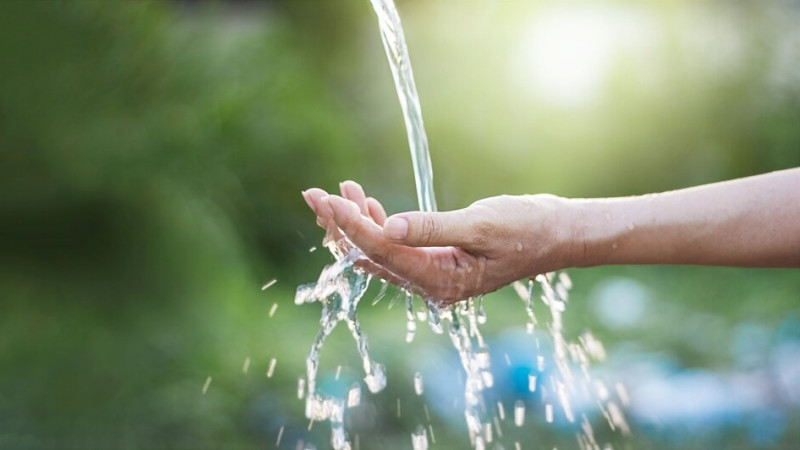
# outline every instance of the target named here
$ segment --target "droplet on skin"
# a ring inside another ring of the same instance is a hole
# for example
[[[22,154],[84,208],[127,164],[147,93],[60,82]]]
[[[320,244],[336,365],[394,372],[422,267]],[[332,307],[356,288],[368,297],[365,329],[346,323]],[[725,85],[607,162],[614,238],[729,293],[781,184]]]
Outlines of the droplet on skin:
[[[273,376],[276,364],[276,358],[272,357],[270,361],[266,375],[269,379]]]
[[[273,279],[271,280],[262,286],[261,290],[263,291],[269,288],[275,284],[277,280],[275,279]]]
[[[202,391],[202,392],[204,396],[207,392],[209,387],[212,380],[212,376],[208,376],[203,386]]]
[[[521,252],[520,253],[523,251],[523,247],[524,248],[522,243],[517,243],[515,248],[517,252]]]
[[[628,226],[628,230],[634,230],[635,226],[633,223],[629,223]]]
[[[618,248],[618,244],[615,242],[613,243],[612,244],[612,249],[616,249]]]

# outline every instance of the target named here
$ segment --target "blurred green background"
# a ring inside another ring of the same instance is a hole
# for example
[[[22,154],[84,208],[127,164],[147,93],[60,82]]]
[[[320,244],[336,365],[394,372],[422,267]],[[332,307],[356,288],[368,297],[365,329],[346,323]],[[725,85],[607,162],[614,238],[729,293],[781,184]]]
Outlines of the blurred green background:
[[[318,248],[322,237],[299,192],[315,185],[334,192],[340,180],[357,179],[392,212],[415,208],[413,177],[399,108],[368,0],[292,0],[260,2],[180,2],[10,1],[0,2],[0,404],[0,448],[273,448],[283,426],[281,448],[295,448],[299,440],[328,448],[328,424],[309,426],[296,390],[318,322],[319,307],[292,305],[296,285],[314,280],[331,257]],[[428,129],[440,209],[453,209],[490,195],[546,192],[568,196],[591,197],[647,193],[800,166],[800,2],[628,2],[398,0]],[[628,384],[634,438],[598,433],[619,448],[795,448],[800,437],[800,279],[799,271],[664,267],[611,267],[570,271],[576,285],[566,319],[569,338],[589,328],[604,342],[611,357],[602,370]],[[422,402],[436,403],[437,384],[429,381],[423,398],[413,395],[413,372],[429,370],[444,384],[461,379],[447,340],[422,329],[414,344],[405,344],[405,313],[384,303],[362,309],[362,320],[377,359],[388,365],[389,387],[348,414],[347,423],[362,448],[411,448],[410,431],[423,422]],[[522,306],[509,289],[486,298],[488,340],[496,340],[495,366],[502,366],[504,337],[525,341]],[[333,391],[362,377],[355,349],[346,331],[338,330],[323,351],[322,378]],[[508,424],[504,448],[578,448],[570,425],[544,426],[540,417],[521,430]],[[438,449],[468,446],[462,414],[431,406]],[[271,357],[278,361],[272,378],[265,375]],[[342,365],[341,381],[332,379],[337,365]]]

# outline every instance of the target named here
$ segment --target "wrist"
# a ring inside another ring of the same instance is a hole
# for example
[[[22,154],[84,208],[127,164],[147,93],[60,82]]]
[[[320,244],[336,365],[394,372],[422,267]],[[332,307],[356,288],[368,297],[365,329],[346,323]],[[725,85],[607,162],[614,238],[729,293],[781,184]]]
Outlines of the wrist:
[[[611,254],[618,248],[617,241],[620,236],[611,236],[616,235],[612,212],[608,209],[611,205],[589,199],[566,199],[564,227],[567,231],[567,244],[565,244],[567,257],[567,267],[589,267],[606,264],[610,261]]]

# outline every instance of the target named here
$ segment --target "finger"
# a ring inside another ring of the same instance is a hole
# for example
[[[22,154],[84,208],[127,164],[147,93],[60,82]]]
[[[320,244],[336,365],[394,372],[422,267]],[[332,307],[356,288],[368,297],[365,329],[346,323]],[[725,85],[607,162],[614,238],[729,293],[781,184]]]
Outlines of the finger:
[[[351,180],[348,180],[340,183],[340,189],[343,197],[355,203],[359,208],[362,215],[369,216],[368,208],[366,200],[366,196],[362,187],[357,183]]]
[[[355,261],[355,265],[365,270],[371,274],[385,280],[398,285],[402,285],[408,283],[396,275],[367,258]],[[322,198],[327,197],[327,193],[320,189],[314,189],[302,193],[304,198],[313,211],[319,209],[325,217],[332,217],[332,212],[327,205],[317,206],[320,203],[326,203]],[[344,253],[348,252],[351,246],[337,226],[331,226],[330,231],[329,238],[333,240],[340,248]],[[381,206],[380,211],[384,211]],[[385,212],[383,218],[385,221]]]
[[[402,213],[389,217],[384,224],[384,234],[386,238],[393,242],[404,245],[416,247],[453,246],[470,249],[480,237],[481,230],[476,230],[473,225],[475,221],[465,209],[452,211],[434,213],[412,212]]]
[[[302,193],[303,197],[318,217],[317,222],[322,228],[327,228],[333,218],[333,213],[329,206],[321,199],[328,195],[326,191],[318,188],[312,188]]]
[[[301,194],[304,200],[312,211],[316,214],[316,209],[315,205],[307,191],[301,191]]]
[[[421,249],[396,244],[386,239],[380,227],[370,220],[360,215],[357,206],[353,203],[336,196],[325,197],[333,210],[335,222],[347,236],[353,244],[360,248],[369,259],[405,280],[418,283],[431,274],[425,272],[430,265],[430,261],[426,252]]]
[[[366,201],[370,217],[380,226],[382,227],[386,221],[387,215],[383,207],[379,201],[371,197],[367,197]]]

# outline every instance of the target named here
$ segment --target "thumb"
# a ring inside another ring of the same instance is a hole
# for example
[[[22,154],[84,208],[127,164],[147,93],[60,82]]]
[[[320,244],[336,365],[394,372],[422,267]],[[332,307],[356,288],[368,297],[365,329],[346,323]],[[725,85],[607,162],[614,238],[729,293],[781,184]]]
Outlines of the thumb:
[[[385,221],[383,231],[385,236],[388,240],[404,245],[417,247],[436,246],[449,246],[468,247],[473,240],[469,217],[463,209],[454,211],[429,213],[419,212],[410,212],[393,215]]]

